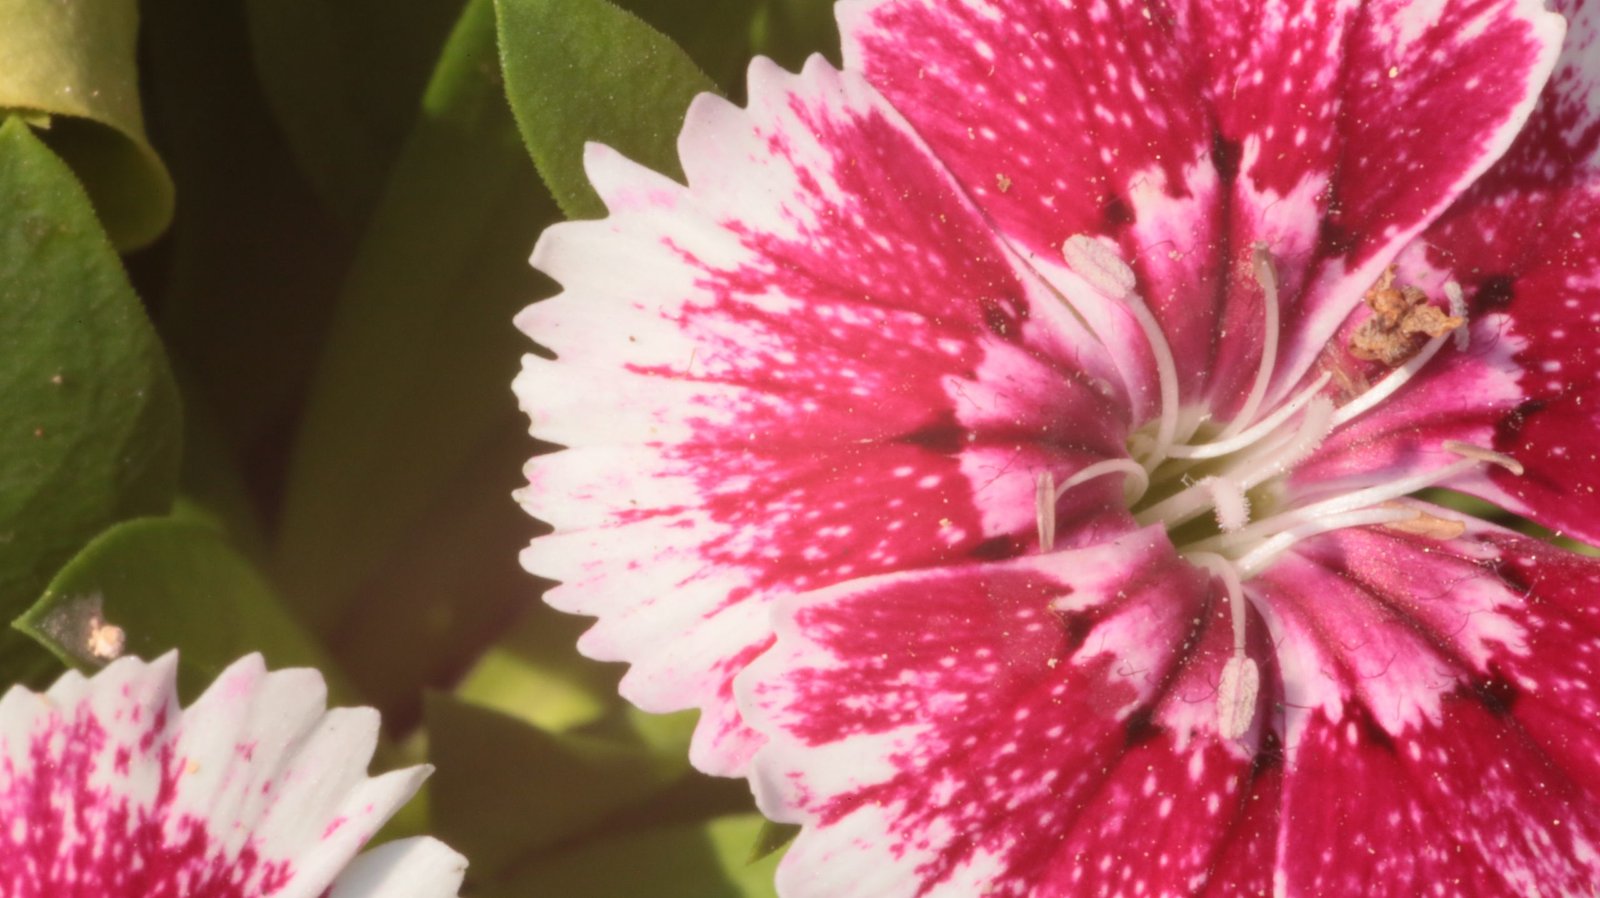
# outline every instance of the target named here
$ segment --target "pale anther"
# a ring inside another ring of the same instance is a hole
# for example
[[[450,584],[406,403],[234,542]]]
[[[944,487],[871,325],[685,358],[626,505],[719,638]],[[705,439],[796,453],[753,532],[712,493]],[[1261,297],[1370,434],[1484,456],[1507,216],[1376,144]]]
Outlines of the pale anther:
[[[1228,599],[1233,640],[1233,654],[1223,668],[1217,696],[1217,716],[1220,735],[1226,739],[1237,739],[1248,730],[1254,716],[1259,690],[1259,671],[1255,662],[1247,656],[1245,646],[1246,600],[1240,575],[1234,564],[1216,553],[1203,552],[1187,554],[1188,560],[1209,570],[1223,581]]]
[[[1063,260],[1072,271],[1100,292],[1117,301],[1132,314],[1145,336],[1156,365],[1160,395],[1160,406],[1156,439],[1145,462],[1146,469],[1153,469],[1166,458],[1166,450],[1174,443],[1179,415],[1179,391],[1176,362],[1161,326],[1143,300],[1135,293],[1136,278],[1131,268],[1100,240],[1079,233],[1068,238],[1062,245]]]
[[[1508,455],[1456,440],[1445,440],[1442,444],[1443,448],[1460,456],[1482,462],[1497,465],[1520,477],[1524,472],[1524,467],[1520,462]]]
[[[1247,732],[1253,719],[1259,695],[1259,671],[1255,661],[1247,656],[1237,654],[1229,658],[1223,669],[1218,689],[1218,720],[1219,734],[1222,738],[1230,740],[1239,738]]]
[[[1249,521],[1249,499],[1238,483],[1226,478],[1210,476],[1201,480],[1199,485],[1208,490],[1211,494],[1218,525],[1223,532],[1232,532],[1243,528]]]
[[[1120,300],[1132,293],[1136,285],[1136,278],[1130,267],[1101,241],[1087,235],[1079,234],[1068,238],[1063,244],[1062,251],[1065,262],[1071,270],[1109,298]]]
[[[118,657],[123,653],[126,643],[126,632],[120,627],[106,621],[97,612],[90,616],[85,647],[88,653],[94,658],[101,661],[109,661]]]
[[[1036,522],[1041,552],[1047,553],[1053,549],[1056,522],[1055,503],[1058,495],[1053,482],[1053,476],[1048,470],[1038,475],[1036,482]]]
[[[1386,529],[1412,534],[1438,540],[1450,540],[1459,537],[1465,533],[1467,528],[1466,522],[1458,519],[1440,517],[1418,509],[1413,509],[1417,511],[1416,517],[1381,525]],[[1405,508],[1409,507],[1397,501],[1382,503],[1385,508]]]

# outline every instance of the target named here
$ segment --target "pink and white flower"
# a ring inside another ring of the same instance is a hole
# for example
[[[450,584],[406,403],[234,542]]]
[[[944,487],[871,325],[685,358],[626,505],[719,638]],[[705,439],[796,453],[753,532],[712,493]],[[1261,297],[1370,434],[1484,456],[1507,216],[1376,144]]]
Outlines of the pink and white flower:
[[[538,435],[568,448],[530,461],[523,504],[555,527],[524,553],[528,570],[560,580],[549,602],[598,619],[579,646],[592,657],[631,663],[622,692],[646,710],[703,709],[691,759],[709,773],[749,776],[768,816],[806,825],[778,873],[785,896],[1600,895],[1600,563],[1415,497],[1430,486],[1465,492],[1587,541],[1599,541],[1600,279],[1600,9],[1572,0],[1556,15],[1534,0],[1262,0],[844,0],[844,71],[815,59],[796,76],[758,59],[744,110],[707,96],[692,105],[679,142],[686,187],[594,145],[586,163],[609,217],[551,228],[532,260],[565,288],[517,320],[558,358],[528,357],[516,389]]]
[[[379,735],[377,713],[369,708],[325,710],[326,686],[317,672],[301,668],[267,673],[259,655],[235,661],[188,709],[179,708],[175,653],[148,663],[129,657],[114,662],[90,678],[67,672],[44,694],[14,686],[0,701],[0,895],[11,898],[356,898],[360,896],[455,896],[466,862],[443,844],[428,838],[398,840],[356,856],[385,820],[415,792],[429,771],[420,766],[369,778],[365,771]]]

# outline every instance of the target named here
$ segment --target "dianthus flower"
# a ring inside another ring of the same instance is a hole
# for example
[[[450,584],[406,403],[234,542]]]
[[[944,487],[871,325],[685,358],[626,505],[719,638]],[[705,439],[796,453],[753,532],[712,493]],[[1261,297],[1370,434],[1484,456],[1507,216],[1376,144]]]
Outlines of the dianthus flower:
[[[592,146],[587,170],[610,216],[551,228],[533,257],[565,290],[518,319],[557,359],[529,357],[516,388],[539,436],[569,448],[531,461],[523,503],[555,527],[525,552],[528,569],[558,579],[550,603],[599,618],[579,646],[594,657],[632,663],[621,690],[646,710],[702,709],[691,758],[703,771],[750,777],[763,812],[805,827],[779,868],[785,896],[1588,896],[1600,894],[1600,563],[1428,500],[1451,489],[1589,542],[1600,537],[1595,414],[1600,405],[1599,9],[1566,2],[1570,21],[1529,0],[1390,0],[1244,3],[1227,0],[848,0],[838,5],[845,69],[815,59],[797,76],[757,60],[745,110],[706,96],[691,106],[679,143],[686,187]]]
[[[368,708],[324,710],[326,690],[319,673],[302,669],[267,673],[259,655],[235,661],[188,709],[179,708],[174,653],[151,662],[121,658],[90,678],[67,672],[44,694],[15,686],[0,701],[0,896],[7,898],[438,898],[456,895],[466,864],[460,856],[432,838],[399,839],[357,856],[358,851],[390,815],[414,793],[429,771],[421,766],[368,778],[364,772],[379,735],[377,713]]]

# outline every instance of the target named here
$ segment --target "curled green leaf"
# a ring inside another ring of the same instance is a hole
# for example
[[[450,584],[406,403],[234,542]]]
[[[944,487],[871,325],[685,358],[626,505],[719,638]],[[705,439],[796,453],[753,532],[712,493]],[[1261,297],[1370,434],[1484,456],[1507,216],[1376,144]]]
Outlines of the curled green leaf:
[[[108,234],[119,249],[131,250],[152,242],[168,226],[174,211],[174,188],[169,174],[145,135],[135,73],[135,52],[138,18],[136,0],[98,0],[92,3],[65,3],[54,0],[0,0],[0,111],[14,112],[39,130],[53,150],[66,160],[85,186]]]

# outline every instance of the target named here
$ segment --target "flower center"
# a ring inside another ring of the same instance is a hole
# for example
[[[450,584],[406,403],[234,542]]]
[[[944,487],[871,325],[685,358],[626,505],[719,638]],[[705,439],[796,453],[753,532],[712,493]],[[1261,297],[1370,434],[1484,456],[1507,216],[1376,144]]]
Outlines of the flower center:
[[[1276,271],[1264,244],[1253,249],[1252,274],[1261,292],[1265,339],[1256,376],[1236,416],[1219,425],[1204,407],[1180,407],[1176,362],[1158,322],[1137,292],[1134,271],[1104,243],[1081,234],[1066,241],[1062,253],[1069,268],[1102,294],[1123,305],[1140,325],[1155,360],[1161,399],[1158,415],[1129,437],[1129,456],[1088,465],[1057,485],[1049,472],[1039,475],[1036,499],[1039,537],[1044,552],[1054,546],[1056,501],[1076,486],[1103,476],[1122,475],[1130,510],[1140,525],[1163,524],[1181,556],[1220,578],[1229,598],[1235,650],[1224,668],[1218,688],[1218,719],[1223,738],[1237,738],[1249,728],[1256,703],[1260,671],[1245,651],[1246,604],[1256,601],[1246,583],[1291,546],[1314,535],[1351,526],[1388,525],[1449,538],[1464,532],[1465,523],[1438,518],[1397,500],[1488,463],[1521,474],[1521,464],[1508,456],[1458,441],[1442,441],[1438,448],[1459,458],[1437,468],[1328,495],[1297,496],[1289,489],[1288,474],[1332,434],[1389,398],[1434,358],[1448,339],[1464,350],[1469,339],[1462,290],[1453,282],[1444,285],[1449,314],[1429,304],[1425,294],[1413,287],[1396,287],[1391,267],[1366,295],[1374,314],[1357,332],[1351,348],[1358,357],[1381,361],[1392,369],[1374,386],[1339,407],[1324,391],[1333,375],[1323,371],[1275,407],[1265,407],[1278,349],[1279,301]],[[1426,334],[1428,342],[1416,347],[1417,334]]]

